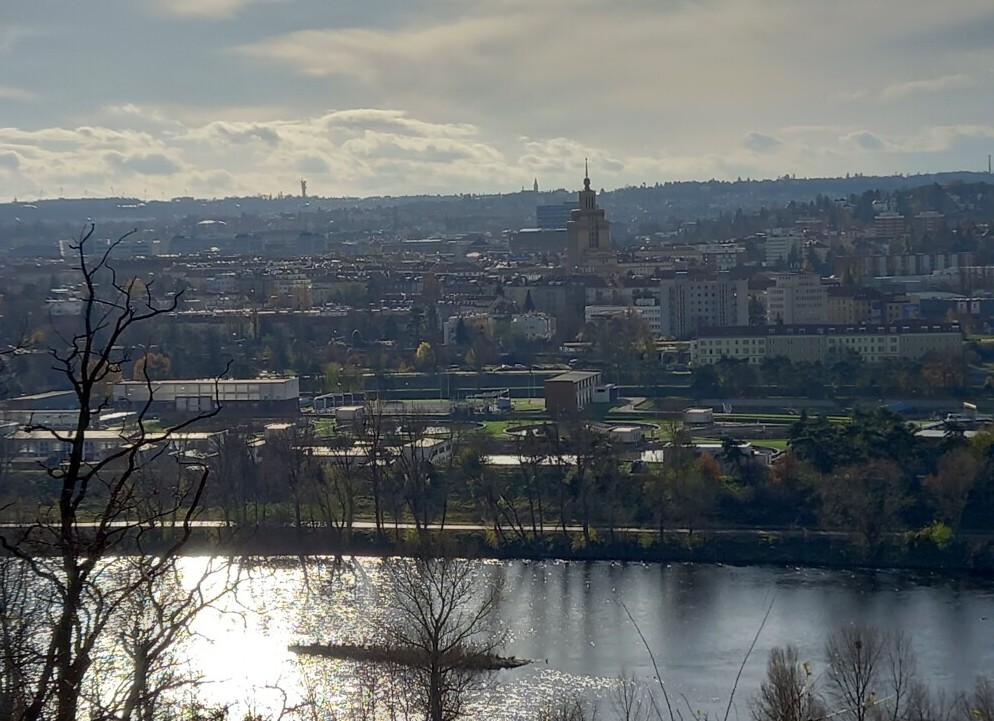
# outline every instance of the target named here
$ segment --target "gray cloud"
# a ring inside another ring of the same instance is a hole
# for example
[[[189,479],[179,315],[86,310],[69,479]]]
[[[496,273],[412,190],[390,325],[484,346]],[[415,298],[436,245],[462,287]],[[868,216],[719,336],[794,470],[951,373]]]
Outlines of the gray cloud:
[[[228,142],[237,144],[258,141],[270,146],[276,146],[280,141],[280,135],[276,129],[260,124],[244,124],[216,122],[209,125],[209,132],[213,135]]]
[[[320,174],[325,174],[330,171],[330,167],[325,159],[317,156],[307,156],[299,159],[295,165],[298,171],[305,173]]]
[[[159,0],[155,6],[156,11],[187,18],[218,20],[231,18],[248,6],[264,2],[278,2],[282,0]]]
[[[37,100],[37,94],[22,88],[6,86],[0,86],[0,100],[7,100],[25,102]]]
[[[895,100],[922,93],[934,93],[976,85],[976,79],[966,74],[958,73],[934,78],[916,80],[903,82],[889,85],[881,91],[881,100]]]
[[[477,128],[469,124],[461,123],[431,123],[409,117],[405,111],[394,110],[368,109],[367,108],[331,112],[323,119],[329,130],[341,129],[364,132],[395,133],[410,136],[429,138],[434,137],[467,137],[477,133]]]
[[[117,169],[145,175],[172,175],[182,171],[181,166],[165,155],[160,153],[155,153],[143,155],[123,155],[119,153],[113,152],[105,155],[108,164]]]
[[[743,146],[750,150],[759,153],[772,153],[783,145],[782,141],[773,136],[756,132],[749,132],[743,140]]]
[[[702,0],[656,3],[639,0],[442,0],[438,2],[291,0],[112,0],[52,14],[47,3],[8,3],[0,33],[5,88],[0,88],[0,148],[17,151],[18,173],[2,173],[0,194],[26,196],[33,188],[64,187],[67,194],[125,184],[132,173],[165,172],[155,184],[164,194],[213,193],[212,181],[226,193],[294,192],[301,173],[315,177],[314,194],[401,194],[427,188],[444,192],[504,191],[530,184],[536,175],[542,187],[576,187],[586,156],[598,188],[667,180],[775,176],[918,171],[975,166],[977,153],[988,140],[994,52],[980,29],[993,27],[991,0],[945,0],[941,5],[900,0],[839,0],[829,3],[776,0]],[[72,39],[84,20],[102,53],[80,53]],[[23,42],[32,33],[52,42]]]
[[[883,150],[885,146],[883,140],[876,135],[868,131],[863,130],[852,133],[843,138],[844,142],[864,150],[873,151]]]
[[[0,168],[4,168],[10,170],[16,170],[20,165],[20,157],[15,153],[11,151],[6,152],[0,152]]]

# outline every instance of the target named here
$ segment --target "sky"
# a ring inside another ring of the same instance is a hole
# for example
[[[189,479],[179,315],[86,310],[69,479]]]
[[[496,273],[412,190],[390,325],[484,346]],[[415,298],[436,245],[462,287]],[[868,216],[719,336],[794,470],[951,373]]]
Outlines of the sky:
[[[312,197],[517,192],[537,180],[542,190],[580,188],[586,157],[594,187],[610,188],[684,180],[827,176],[985,170],[994,140],[994,2],[984,0],[281,0],[5,0],[0,11],[0,202],[58,197],[218,197],[299,193],[303,177]]]

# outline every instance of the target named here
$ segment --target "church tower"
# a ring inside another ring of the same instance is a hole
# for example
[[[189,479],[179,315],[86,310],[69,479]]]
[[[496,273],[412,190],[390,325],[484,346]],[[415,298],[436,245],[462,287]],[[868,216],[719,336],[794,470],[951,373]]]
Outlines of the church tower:
[[[609,221],[606,219],[604,210],[597,207],[596,193],[591,187],[588,165],[585,160],[584,188],[579,193],[579,207],[571,211],[571,217],[567,224],[567,267],[568,272],[585,273],[609,274],[617,267],[617,257],[611,242]]]

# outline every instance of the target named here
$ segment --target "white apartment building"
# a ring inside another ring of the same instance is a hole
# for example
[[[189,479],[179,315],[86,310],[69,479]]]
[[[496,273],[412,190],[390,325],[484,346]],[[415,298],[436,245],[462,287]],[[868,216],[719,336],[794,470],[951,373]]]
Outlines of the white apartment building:
[[[765,247],[765,264],[769,267],[782,263],[790,263],[792,259],[800,261],[803,245],[803,236],[790,233],[772,233],[767,236]]]
[[[784,324],[788,325],[803,324],[822,324],[828,322],[828,291],[816,274],[791,274],[785,273],[773,275],[775,285],[766,291],[767,298],[766,311],[767,325]]]
[[[590,323],[602,319],[618,316],[622,316],[631,311],[637,313],[646,323],[654,337],[662,336],[662,309],[657,298],[640,298],[634,300],[632,304],[627,306],[615,305],[589,305],[585,307],[585,322]]]
[[[660,335],[664,337],[689,338],[704,328],[748,325],[748,283],[744,280],[694,280],[687,278],[663,279],[659,285],[660,308]]]
[[[556,332],[556,319],[548,314],[542,313],[528,313],[524,314],[516,314],[511,317],[511,327],[520,328],[528,340],[543,339],[547,340],[552,338]]]
[[[906,321],[892,324],[826,325],[801,325],[749,326],[736,328],[704,329],[691,345],[691,360],[694,365],[714,364],[724,358],[747,361],[757,365],[767,358],[784,357],[793,362],[829,362],[851,350],[857,352],[865,362],[876,363],[899,358],[918,359],[930,353],[958,356],[963,353],[963,333],[958,323],[928,323],[916,321]]]

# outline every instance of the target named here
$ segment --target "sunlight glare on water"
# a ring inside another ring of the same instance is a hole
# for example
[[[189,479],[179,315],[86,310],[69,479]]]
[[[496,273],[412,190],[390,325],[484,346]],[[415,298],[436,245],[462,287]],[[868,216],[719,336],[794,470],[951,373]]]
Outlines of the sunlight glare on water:
[[[859,623],[911,632],[924,675],[938,687],[949,690],[967,688],[978,673],[994,674],[994,621],[994,593],[983,583],[889,572],[860,572],[691,565],[480,561],[480,583],[501,577],[505,589],[498,616],[509,637],[504,653],[533,661],[529,666],[496,674],[497,687],[476,706],[493,719],[520,718],[543,703],[568,693],[605,698],[623,673],[655,686],[654,673],[648,654],[623,607],[631,612],[652,649],[670,692],[693,711],[723,716],[734,677],[771,601],[774,607],[743,673],[734,707],[742,717],[761,680],[770,648],[792,642],[816,670],[823,669],[824,637],[846,624]],[[206,700],[264,709],[308,698],[326,710],[347,711],[362,687],[363,670],[355,663],[297,656],[286,649],[292,643],[372,641],[373,620],[384,614],[384,577],[379,559],[275,558],[240,560],[237,590],[198,618],[189,655],[210,683],[201,690]],[[191,569],[202,560],[188,559]]]

